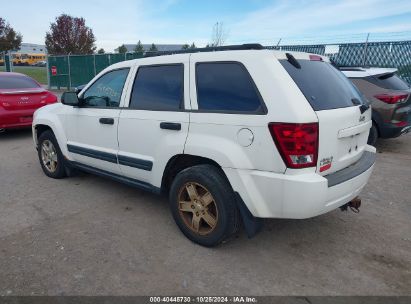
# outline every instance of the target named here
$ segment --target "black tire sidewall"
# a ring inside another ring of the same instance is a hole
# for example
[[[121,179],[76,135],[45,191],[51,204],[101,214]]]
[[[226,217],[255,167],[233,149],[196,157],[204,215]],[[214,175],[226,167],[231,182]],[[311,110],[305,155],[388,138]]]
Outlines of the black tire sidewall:
[[[169,195],[170,206],[173,217],[178,226],[185,236],[194,242],[207,247],[211,247],[219,244],[233,232],[238,220],[238,211],[236,207],[234,193],[231,187],[215,166],[207,165],[199,165],[184,170],[177,175],[172,184]],[[212,232],[206,235],[201,235],[196,233],[189,228],[181,217],[179,210],[178,197],[181,187],[188,182],[196,182],[207,188],[212,194],[218,209],[218,218],[217,225]]]
[[[45,131],[39,136],[38,143],[38,157],[43,171],[47,176],[52,178],[59,179],[65,177],[66,175],[65,173],[64,158],[60,149],[57,141],[52,131]],[[45,167],[42,160],[41,153],[41,148],[42,144],[45,140],[49,140],[54,146],[56,150],[57,154],[57,169],[53,172],[49,172]]]

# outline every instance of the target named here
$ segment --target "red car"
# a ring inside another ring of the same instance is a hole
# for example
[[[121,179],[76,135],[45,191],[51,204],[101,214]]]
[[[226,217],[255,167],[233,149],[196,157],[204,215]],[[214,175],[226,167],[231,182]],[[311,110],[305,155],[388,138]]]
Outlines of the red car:
[[[31,78],[23,74],[6,72],[0,72],[0,132],[10,128],[18,128],[31,126],[34,111],[43,106],[57,102],[57,96],[43,88],[41,85]]]

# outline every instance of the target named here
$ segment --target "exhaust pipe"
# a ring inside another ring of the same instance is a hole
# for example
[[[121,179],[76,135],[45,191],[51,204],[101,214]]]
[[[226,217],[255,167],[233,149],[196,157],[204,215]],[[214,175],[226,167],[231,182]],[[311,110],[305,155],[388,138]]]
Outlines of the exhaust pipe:
[[[0,133],[6,132],[5,131],[5,129],[4,128],[0,128]]]
[[[340,207],[341,211],[347,211],[349,207],[354,213],[359,213],[360,210],[359,209],[361,205],[361,198],[357,196],[358,197],[356,197],[346,204]]]

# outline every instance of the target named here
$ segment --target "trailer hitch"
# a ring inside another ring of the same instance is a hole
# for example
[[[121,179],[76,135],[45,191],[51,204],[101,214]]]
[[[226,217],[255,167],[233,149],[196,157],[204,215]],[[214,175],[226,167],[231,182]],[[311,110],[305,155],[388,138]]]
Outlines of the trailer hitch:
[[[361,198],[357,196],[358,197],[356,197],[346,204],[340,207],[341,211],[347,211],[348,209],[348,208],[355,213],[359,213],[360,211],[359,209],[361,205]]]

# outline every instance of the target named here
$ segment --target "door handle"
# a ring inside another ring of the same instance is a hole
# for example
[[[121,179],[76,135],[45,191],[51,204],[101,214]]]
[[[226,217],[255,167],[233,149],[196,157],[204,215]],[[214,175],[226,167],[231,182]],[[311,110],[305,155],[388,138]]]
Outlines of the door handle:
[[[161,122],[160,124],[160,128],[162,129],[175,130],[177,131],[181,130],[181,124],[179,123],[165,122]]]
[[[112,118],[100,118],[99,121],[101,124],[105,124],[112,125],[114,124],[114,119]]]

